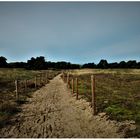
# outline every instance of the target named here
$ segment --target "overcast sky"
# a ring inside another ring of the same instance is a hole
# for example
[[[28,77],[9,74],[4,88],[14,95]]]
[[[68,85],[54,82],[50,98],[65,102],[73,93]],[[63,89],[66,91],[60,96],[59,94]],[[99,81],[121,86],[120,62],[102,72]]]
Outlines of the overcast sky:
[[[79,63],[81,64],[89,62],[93,62],[98,63],[102,59],[106,59],[110,62],[118,62],[122,60],[128,61],[129,60],[135,60],[140,61],[140,2],[0,2],[0,56],[5,56],[8,60],[8,62],[17,61],[26,61],[32,57],[41,56],[45,56],[46,60],[51,61],[69,61],[73,63]]]

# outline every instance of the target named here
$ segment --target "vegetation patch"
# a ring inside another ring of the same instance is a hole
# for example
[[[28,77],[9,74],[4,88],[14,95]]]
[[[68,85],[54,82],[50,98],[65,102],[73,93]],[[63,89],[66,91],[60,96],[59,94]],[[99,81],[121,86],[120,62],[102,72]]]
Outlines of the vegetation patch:
[[[106,110],[107,114],[109,114],[111,119],[115,119],[119,121],[125,120],[128,119],[130,120],[133,119],[133,115],[132,112],[124,108],[120,107],[116,105],[112,105],[110,106],[106,108],[105,107],[105,112]]]
[[[92,69],[88,70],[82,70],[71,71],[71,74],[75,73],[74,74],[73,78],[78,78],[79,83],[78,84],[78,88],[79,94],[83,96],[88,102],[91,102],[92,98],[91,93],[91,75],[93,74],[95,77],[95,86],[96,102],[97,112],[106,112],[110,117],[110,119],[113,119],[119,121],[130,120],[134,120],[139,129],[140,129],[140,93],[139,95],[140,89],[140,70],[130,69],[98,69]],[[140,130],[135,131],[140,132]]]
[[[0,71],[0,111],[0,127],[4,127],[10,120],[11,117],[22,110],[20,110],[20,105],[27,103],[29,103],[28,102],[27,98],[31,98],[34,91],[40,88],[46,84],[44,82],[48,83],[50,79],[54,78],[56,75],[60,73],[60,71],[54,70],[56,71],[50,70],[37,70],[39,71],[28,70],[17,68],[18,69],[13,68],[7,69],[9,68],[1,68]],[[18,99],[16,99],[15,79],[16,80],[18,80]],[[37,76],[37,84],[35,89],[35,87],[35,76]],[[26,91],[25,88],[25,79],[27,83]],[[45,75],[47,72],[47,77],[45,77]],[[42,79],[40,78],[41,76],[42,78]]]

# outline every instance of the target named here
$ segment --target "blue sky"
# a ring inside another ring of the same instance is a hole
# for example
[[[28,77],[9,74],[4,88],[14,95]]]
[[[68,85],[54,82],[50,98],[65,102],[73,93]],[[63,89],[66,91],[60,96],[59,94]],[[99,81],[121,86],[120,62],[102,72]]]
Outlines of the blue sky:
[[[128,61],[129,60],[135,60],[140,61],[140,2],[0,2],[0,55],[5,56],[8,60],[8,62],[21,61],[26,61],[32,57],[41,56],[45,56],[46,60],[51,61],[68,61],[74,63],[78,63],[82,64],[84,63],[93,62],[98,63],[102,59],[106,59],[110,62],[118,62],[122,60]]]

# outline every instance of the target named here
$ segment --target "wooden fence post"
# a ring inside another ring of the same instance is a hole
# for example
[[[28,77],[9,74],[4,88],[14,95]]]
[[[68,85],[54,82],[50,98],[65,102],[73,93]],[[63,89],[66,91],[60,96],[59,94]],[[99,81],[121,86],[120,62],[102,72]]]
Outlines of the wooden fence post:
[[[41,84],[43,80],[42,79],[42,72],[40,76],[41,82]]]
[[[78,93],[79,95],[78,90],[78,78],[76,78],[76,100],[78,100]]]
[[[67,86],[69,89],[69,74],[67,72]]]
[[[64,71],[62,77],[63,75],[63,80],[65,83],[64,75]]]
[[[40,82],[40,87],[41,85],[41,73],[39,76]]]
[[[45,76],[44,78],[44,73],[42,73],[42,82],[44,85],[44,80]]]
[[[47,71],[45,74],[45,84],[47,84]]]
[[[37,76],[35,76],[35,88],[37,88]]]
[[[49,72],[47,72],[47,78],[49,82]]]
[[[91,84],[92,98],[92,102],[91,102],[93,110],[93,115],[96,115],[96,102],[95,89],[95,78],[92,74],[91,76]]]
[[[72,78],[72,95],[74,92],[74,78]]]
[[[41,81],[43,84],[43,73],[41,73]]]
[[[86,93],[86,88],[85,81],[83,81],[83,91],[85,95]]]
[[[41,76],[42,82],[42,86],[44,83],[44,77],[42,72]]]
[[[26,80],[26,84],[28,88],[28,80]]]
[[[26,93],[27,87],[27,80],[24,80],[25,91]]]
[[[15,89],[16,95],[16,100],[18,101],[19,100],[18,89],[18,80],[15,80],[15,85],[16,91]]]

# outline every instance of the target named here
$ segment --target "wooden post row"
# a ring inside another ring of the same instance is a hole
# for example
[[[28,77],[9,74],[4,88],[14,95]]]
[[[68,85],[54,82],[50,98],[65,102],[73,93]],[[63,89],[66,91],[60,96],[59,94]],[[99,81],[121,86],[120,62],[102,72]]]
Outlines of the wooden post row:
[[[93,115],[96,115],[96,101],[95,88],[95,78],[92,74],[91,76],[91,84],[92,98],[92,102],[91,102],[93,110]]]
[[[19,98],[18,91],[18,80],[15,80],[15,88],[16,96],[16,100],[20,99]]]

